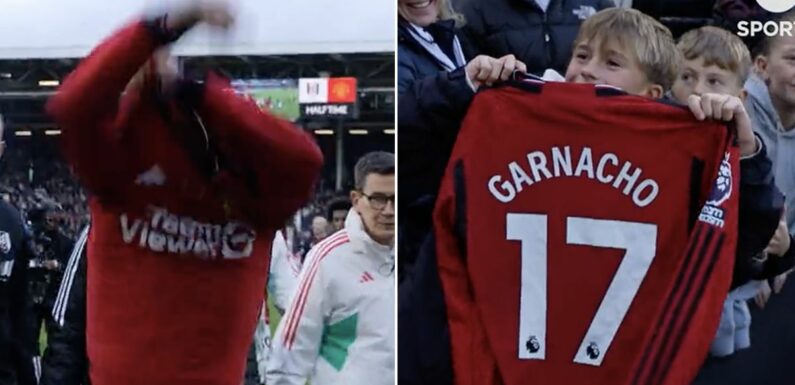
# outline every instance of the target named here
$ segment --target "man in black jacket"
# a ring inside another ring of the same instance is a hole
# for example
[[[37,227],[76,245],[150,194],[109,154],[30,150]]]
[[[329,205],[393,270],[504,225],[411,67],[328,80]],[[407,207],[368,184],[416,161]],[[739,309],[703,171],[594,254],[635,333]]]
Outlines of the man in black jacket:
[[[57,219],[56,205],[46,203],[28,212],[27,218],[31,223],[33,247],[36,254],[35,261],[32,265],[33,284],[34,310],[36,316],[35,329],[39,330],[43,321],[48,334],[52,326],[52,319],[50,315],[60,287],[60,283],[73,245],[71,239],[62,233],[58,226]]]
[[[42,376],[40,385],[89,385],[85,330],[86,314],[86,243],[89,227],[87,226],[81,233],[75,244],[70,257],[66,265],[60,287],[52,309],[53,327],[49,329],[48,340],[48,347],[44,354]]]
[[[463,30],[476,53],[496,57],[512,54],[519,60],[526,64],[529,73],[540,75],[547,69],[551,68],[562,74],[565,70],[572,53],[572,45],[583,20],[600,10],[614,6],[613,0],[459,0],[455,7],[464,14],[466,21]]]
[[[34,321],[32,300],[29,289],[28,269],[32,254],[29,236],[18,211],[4,201],[0,201],[0,385],[36,385],[39,373],[37,332],[32,327]],[[0,141],[0,156],[5,148],[5,143]],[[2,138],[3,128],[2,121],[0,118],[0,138]]]

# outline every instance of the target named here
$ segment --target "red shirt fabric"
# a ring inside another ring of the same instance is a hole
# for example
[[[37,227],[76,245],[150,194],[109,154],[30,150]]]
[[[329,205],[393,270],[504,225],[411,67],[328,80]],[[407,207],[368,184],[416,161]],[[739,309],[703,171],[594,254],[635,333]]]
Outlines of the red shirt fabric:
[[[625,94],[611,87],[526,81],[478,93],[466,116],[444,178],[434,214],[437,257],[450,326],[454,375],[456,385],[506,384],[689,385],[708,352],[731,281],[737,230],[738,154],[731,131],[721,124],[697,122],[686,108]]]

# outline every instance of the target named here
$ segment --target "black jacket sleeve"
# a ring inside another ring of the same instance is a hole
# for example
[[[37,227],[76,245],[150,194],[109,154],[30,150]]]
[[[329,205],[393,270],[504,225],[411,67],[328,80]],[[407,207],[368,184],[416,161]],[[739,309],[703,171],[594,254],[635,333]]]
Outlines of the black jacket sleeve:
[[[23,228],[23,241],[16,255],[13,270],[10,279],[12,324],[14,340],[14,358],[19,385],[37,385],[39,375],[38,364],[39,360],[38,355],[39,350],[38,341],[38,330],[34,327],[36,318],[34,314],[32,297],[29,288],[29,265],[33,255],[31,240],[20,219],[19,226]]]
[[[767,260],[779,260],[763,264],[758,262],[755,258],[767,246],[775,231],[781,218],[784,207],[784,196],[776,186],[772,170],[772,164],[766,153],[764,145],[760,139],[761,150],[754,156],[741,160],[740,165],[741,178],[740,191],[738,240],[732,288],[738,287],[751,280],[763,279],[773,272],[791,268],[792,257],[782,258],[771,256]],[[788,260],[790,265],[786,266]]]
[[[464,68],[451,72],[440,72],[435,75],[414,79],[410,69],[402,66],[399,69],[399,84],[398,110],[399,134],[398,139],[401,150],[399,177],[404,181],[401,185],[400,200],[405,203],[412,202],[426,194],[435,195],[445,168],[462,120],[475,94],[467,83]]]
[[[54,325],[48,335],[48,346],[43,359],[41,385],[87,385],[88,371],[88,362],[86,348],[86,248],[87,228],[76,242],[66,266],[60,289],[53,308]]]
[[[445,300],[437,265],[434,235],[430,234],[422,244],[416,264],[412,267],[413,271],[399,284],[398,301],[398,361],[398,384],[403,385],[449,385],[453,383],[452,366],[450,350],[451,344],[447,320]]]

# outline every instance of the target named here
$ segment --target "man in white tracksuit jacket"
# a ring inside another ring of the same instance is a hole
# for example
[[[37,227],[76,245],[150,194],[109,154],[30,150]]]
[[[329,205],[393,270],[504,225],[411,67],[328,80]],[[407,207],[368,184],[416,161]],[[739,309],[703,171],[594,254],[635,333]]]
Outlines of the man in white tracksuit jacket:
[[[277,312],[281,316],[287,307],[298,282],[298,278],[301,268],[301,259],[291,252],[283,233],[280,229],[275,235],[272,245],[270,272],[267,286],[269,295]],[[255,331],[255,354],[258,374],[261,383],[265,383],[266,367],[270,356],[271,346],[271,339],[270,320],[272,316],[268,311],[267,302],[264,300]]]
[[[266,385],[304,385],[308,378],[313,385],[394,385],[394,339],[395,335],[394,310],[395,289],[394,230],[394,155],[383,152],[374,152],[366,155],[357,162],[354,173],[357,188],[351,194],[353,206],[346,219],[344,228],[321,242],[310,250],[302,268],[298,286],[272,341],[272,352],[267,366]]]
[[[270,272],[271,271],[268,282],[268,292],[272,299],[275,308],[279,311],[280,315],[284,313],[292,297],[298,282],[298,278],[301,268],[301,262],[300,258],[291,252],[281,230],[276,232],[272,247]]]

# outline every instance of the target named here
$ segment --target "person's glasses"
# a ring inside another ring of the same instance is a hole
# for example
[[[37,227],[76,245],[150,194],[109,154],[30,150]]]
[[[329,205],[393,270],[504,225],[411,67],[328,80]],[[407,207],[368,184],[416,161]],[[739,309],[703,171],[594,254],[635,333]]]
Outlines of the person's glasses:
[[[390,201],[394,208],[395,200],[395,195],[387,195],[379,193],[375,193],[370,195],[367,194],[362,191],[359,192],[368,199],[370,206],[375,210],[383,210]]]

